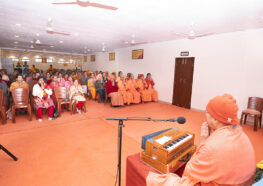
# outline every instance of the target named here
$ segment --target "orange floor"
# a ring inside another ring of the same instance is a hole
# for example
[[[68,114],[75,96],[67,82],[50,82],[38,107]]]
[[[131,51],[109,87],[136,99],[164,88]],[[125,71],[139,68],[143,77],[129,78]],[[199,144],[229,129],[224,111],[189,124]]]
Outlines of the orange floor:
[[[175,118],[179,116],[185,116],[187,120],[186,125],[179,125],[175,123],[133,122],[135,121],[124,122],[125,126],[123,130],[122,183],[125,185],[125,161],[127,156],[141,151],[141,136],[163,129],[171,127],[179,127],[195,133],[196,135],[195,143],[199,144],[199,132],[200,126],[205,119],[204,114],[161,103],[151,103],[115,108],[92,101],[88,101],[87,106],[88,112],[84,114],[71,116],[68,112],[64,112],[61,117],[53,121],[48,121],[44,117],[44,122],[38,123],[33,116],[33,121],[29,122],[25,116],[18,116],[16,124],[12,124],[10,119],[6,125],[0,125],[0,143],[17,156],[20,160],[16,163],[2,151],[0,151],[0,186],[109,186],[114,185],[117,165],[117,132],[118,122],[105,120],[106,117],[142,117],[149,116],[153,118]],[[252,125],[245,125],[244,129],[254,145],[256,153],[256,161],[263,160],[263,150],[262,146],[263,136],[263,129],[254,133]],[[246,151],[245,153],[239,155],[246,155]]]

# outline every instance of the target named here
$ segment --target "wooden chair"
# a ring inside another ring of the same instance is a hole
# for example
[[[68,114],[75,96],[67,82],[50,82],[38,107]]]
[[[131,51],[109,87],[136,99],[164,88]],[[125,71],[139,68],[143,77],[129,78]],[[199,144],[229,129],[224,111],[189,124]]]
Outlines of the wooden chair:
[[[105,105],[107,102],[111,102],[111,98],[109,96],[108,98],[107,89],[105,87]]]
[[[29,95],[31,107],[33,112],[35,111],[34,103],[34,99],[32,93],[34,85],[38,83],[37,82],[36,80],[31,80],[30,84],[29,85]]]
[[[57,107],[59,116],[61,116],[61,105],[69,105],[69,108],[72,115],[72,103],[70,99],[69,100],[69,95],[68,90],[64,87],[56,87],[54,88],[56,103],[57,103]]]
[[[249,97],[248,101],[248,105],[246,110],[243,110],[241,115],[240,124],[242,124],[243,120],[243,116],[244,118],[244,124],[246,124],[247,116],[248,115],[253,116],[254,118],[254,131],[257,131],[258,125],[261,129],[262,112],[263,108],[263,99],[258,97]]]
[[[19,88],[12,90],[13,103],[12,108],[12,122],[15,123],[15,119],[16,109],[27,108],[28,113],[29,117],[29,121],[32,121],[32,115],[31,106],[29,102],[29,89]]]
[[[73,111],[73,114],[77,113],[76,112],[76,105],[78,104],[74,103],[72,105],[73,109],[72,107]],[[86,102],[85,102],[82,107],[82,109],[86,114]]]
[[[1,112],[2,124],[6,124],[6,110],[4,104],[4,94],[2,89],[0,89],[0,106]]]

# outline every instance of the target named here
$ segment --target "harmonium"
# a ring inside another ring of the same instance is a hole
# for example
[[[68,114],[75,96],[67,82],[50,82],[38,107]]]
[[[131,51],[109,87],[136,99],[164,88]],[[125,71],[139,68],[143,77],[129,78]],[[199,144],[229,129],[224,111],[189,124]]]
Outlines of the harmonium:
[[[148,165],[160,172],[165,173],[174,172],[182,166],[191,158],[195,151],[196,147],[194,144],[194,139],[195,135],[193,133],[176,128],[170,128],[172,129],[167,129],[163,131],[143,137],[143,141],[142,145],[144,150],[141,154],[141,160]]]

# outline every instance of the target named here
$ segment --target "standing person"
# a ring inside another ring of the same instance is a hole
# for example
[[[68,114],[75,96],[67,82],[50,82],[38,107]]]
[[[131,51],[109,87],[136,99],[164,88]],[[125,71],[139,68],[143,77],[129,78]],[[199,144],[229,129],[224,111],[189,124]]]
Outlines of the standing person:
[[[86,94],[87,96],[88,91],[87,93],[87,85],[88,77],[86,72],[83,72],[81,78],[81,85],[85,96]]]
[[[28,64],[26,63],[28,62],[24,62],[23,67],[23,74],[25,74],[29,68]]]
[[[88,91],[91,96],[93,100],[95,100],[96,94],[95,83],[96,81],[93,73],[91,73],[89,78],[88,81],[87,88],[88,86]]]
[[[7,106],[8,101],[7,96],[8,98],[8,87],[6,82],[4,81],[2,81],[2,74],[0,74],[0,89],[4,90],[3,91],[4,99],[4,106]]]
[[[147,85],[144,79],[144,75],[142,74],[140,74],[138,79],[136,79],[137,84],[138,88],[138,92],[139,91],[141,96],[142,102],[148,102],[152,101],[152,99],[151,92],[147,89],[146,88]]]
[[[69,97],[72,101],[72,103],[76,103],[77,104],[77,108],[76,108],[78,113],[81,114],[81,107],[85,104],[86,100],[84,96],[84,93],[82,88],[79,84],[77,79],[74,79],[73,82],[74,82],[72,86],[70,86],[69,93]]]
[[[120,92],[118,92],[118,86],[116,81],[115,80],[113,75],[110,75],[109,78],[110,80],[105,84],[106,92],[108,96],[109,97],[111,98],[111,102],[112,106],[122,106],[124,105],[123,100],[123,98]]]
[[[104,102],[105,100],[105,83],[102,78],[102,75],[100,74],[98,74],[96,79],[97,79],[95,83],[96,92],[100,95],[100,102]]]
[[[256,168],[254,149],[247,135],[245,134],[240,125],[237,117],[238,107],[234,98],[228,94],[221,96],[217,96],[210,100],[206,107],[206,121],[201,127],[201,142],[195,153],[186,165],[183,177],[181,178],[174,174],[158,175],[154,173],[150,172],[147,178],[147,186],[162,186],[166,185],[181,186],[190,186],[199,185],[214,186],[218,185],[241,186],[247,186],[252,185],[250,181],[254,181],[254,175]]]
[[[32,65],[32,66],[30,70],[34,73],[36,72],[36,69],[35,65]]]
[[[147,85],[147,89],[151,92],[152,100],[152,101],[157,102],[158,100],[158,93],[153,87],[155,84],[152,78],[150,73],[147,73],[147,75],[145,79],[145,81]]]
[[[53,65],[50,65],[48,69],[48,71],[49,71],[53,73],[54,73],[55,69],[54,70]]]
[[[17,69],[18,73],[22,74],[22,64],[21,66],[20,62],[18,62],[15,68],[16,71]]]
[[[23,76],[20,74],[18,74],[16,78],[16,81],[12,83],[10,87],[10,91],[12,92],[12,90],[19,88],[21,88],[28,89],[29,87],[27,83],[23,80]]]
[[[34,85],[32,93],[34,97],[34,101],[37,114],[38,118],[38,121],[41,122],[43,121],[42,113],[42,109],[45,108],[49,109],[48,110],[48,119],[51,120],[53,119],[53,115],[54,105],[53,101],[50,97],[52,94],[52,89],[45,85],[44,80],[42,76],[39,76],[37,80],[38,83]]]
[[[132,93],[127,91],[127,83],[125,82],[125,78],[123,74],[120,74],[120,79],[118,83],[119,90],[118,88],[118,90],[122,95],[124,103],[125,104],[130,105],[128,104],[133,103],[133,95]]]
[[[133,98],[133,103],[137,104],[141,102],[141,98],[140,94],[137,90],[138,86],[134,78],[134,75],[132,74],[130,74],[130,80],[127,81],[127,88],[128,92],[132,94]]]

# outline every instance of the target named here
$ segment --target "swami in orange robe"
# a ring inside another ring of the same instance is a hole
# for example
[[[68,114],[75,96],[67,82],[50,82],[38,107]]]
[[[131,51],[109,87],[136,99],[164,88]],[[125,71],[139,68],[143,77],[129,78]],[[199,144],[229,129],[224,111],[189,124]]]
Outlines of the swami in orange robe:
[[[144,79],[144,78],[143,74],[140,74],[139,77],[139,79],[136,79],[137,84],[138,88],[139,91],[141,96],[142,102],[148,102],[152,101],[152,96],[151,91],[150,91],[144,87],[147,85]]]
[[[141,98],[140,94],[137,90],[138,86],[134,78],[134,76],[132,73],[131,76],[130,80],[127,81],[127,88],[128,92],[132,94],[133,96],[133,103],[137,104],[141,102]]]
[[[153,88],[155,84],[151,77],[151,75],[152,74],[148,73],[146,79],[145,77],[145,81],[147,85],[147,89],[151,92],[152,100],[152,101],[157,102],[158,100],[158,92]]]
[[[147,177],[147,186],[192,186],[196,185],[209,186],[216,186],[220,185],[229,186],[247,186],[252,185],[256,166],[254,149],[247,135],[243,131],[239,123],[237,116],[238,107],[234,98],[228,94],[216,97],[210,100],[206,108],[207,112],[206,114],[207,122],[202,125],[201,130],[201,143],[194,155],[189,161],[186,166],[183,177],[181,178],[175,174],[169,173],[171,174],[160,175],[150,172]]]
[[[118,85],[119,89],[118,90],[122,95],[124,103],[128,105],[131,103],[133,103],[133,94],[131,92],[127,92],[126,84],[124,75],[122,73],[120,76],[120,80],[118,81]]]

